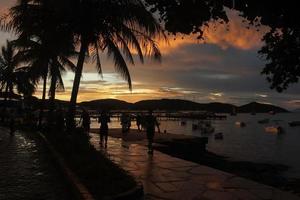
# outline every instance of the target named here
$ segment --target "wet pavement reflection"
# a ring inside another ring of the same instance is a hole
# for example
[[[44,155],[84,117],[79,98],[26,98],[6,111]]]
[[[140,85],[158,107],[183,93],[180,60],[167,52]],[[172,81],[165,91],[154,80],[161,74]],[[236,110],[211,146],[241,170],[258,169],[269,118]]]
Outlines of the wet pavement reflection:
[[[67,200],[72,199],[69,192],[67,185],[62,175],[54,163],[46,147],[35,138],[34,139],[23,133],[17,131],[13,137],[9,136],[8,130],[0,127],[0,200]]]

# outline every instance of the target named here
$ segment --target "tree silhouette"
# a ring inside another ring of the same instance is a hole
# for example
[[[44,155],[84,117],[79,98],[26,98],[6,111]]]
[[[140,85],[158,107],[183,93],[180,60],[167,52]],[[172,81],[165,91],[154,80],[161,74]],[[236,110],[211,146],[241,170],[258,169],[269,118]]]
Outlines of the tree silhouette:
[[[267,62],[261,73],[266,76],[271,85],[271,88],[280,92],[286,89],[292,84],[298,82],[300,76],[299,63],[300,52],[299,50],[300,46],[299,42],[300,38],[300,25],[297,20],[300,16],[298,2],[290,0],[285,2],[279,1],[266,0],[262,1],[258,0],[224,0],[220,1],[216,0],[167,0],[163,1],[159,0],[145,0],[150,8],[152,12],[158,12],[166,30],[173,34],[180,33],[184,34],[199,33],[198,39],[202,39],[203,33],[202,28],[206,26],[209,20],[217,20],[221,22],[229,22],[223,8],[226,7],[241,11],[240,15],[252,25],[259,29],[259,26],[264,25],[270,27],[270,31],[262,38],[265,44],[259,52],[261,56]]]
[[[50,111],[54,110],[54,105],[55,93],[57,89],[64,89],[62,78],[62,74],[65,70],[65,66],[74,71],[75,65],[67,58],[74,55],[75,53],[72,36],[66,27],[59,23],[61,18],[55,11],[53,5],[51,1],[31,1],[21,0],[17,5],[11,8],[8,17],[8,22],[4,23],[3,29],[12,30],[16,33],[18,38],[15,42],[16,46],[21,50],[22,58],[30,67],[29,73],[32,80],[38,81],[43,80],[42,104],[41,103],[39,122],[42,120],[47,88],[47,81],[49,76],[51,81],[49,93],[50,99]]]
[[[156,43],[153,38],[159,35],[163,35],[162,29],[150,12],[148,12],[142,2],[138,0],[116,1],[101,0],[97,1],[88,1],[70,0],[63,3],[60,12],[64,12],[66,21],[64,24],[67,24],[72,31],[80,48],[71,97],[70,102],[69,114],[68,119],[70,128],[74,128],[74,117],[77,99],[84,62],[87,54],[93,49],[97,69],[100,74],[102,73],[101,64],[99,53],[104,52],[114,60],[114,64],[116,71],[127,81],[130,90],[132,88],[131,79],[125,58],[134,65],[133,51],[137,52],[139,58],[143,63],[144,55],[149,55],[160,61],[161,55]]]
[[[276,89],[279,93],[286,89],[292,84],[298,82],[300,75],[300,34],[300,25],[297,21],[300,17],[299,7],[297,1],[287,1],[283,2],[279,1],[259,1],[243,0],[238,2],[235,8],[242,11],[242,16],[249,20],[252,24],[257,22],[259,20],[262,25],[266,25],[270,27],[270,31],[262,38],[265,44],[259,52],[266,62],[265,66],[261,73],[266,76],[271,85],[271,89]]]
[[[45,35],[48,31],[47,27],[49,26],[55,29],[62,29],[61,34],[73,39],[72,44],[76,45],[80,48],[70,102],[69,115],[70,128],[75,126],[74,119],[76,104],[84,62],[87,55],[92,53],[99,73],[102,73],[100,58],[99,53],[103,52],[113,58],[116,70],[127,82],[130,89],[132,88],[131,79],[127,65],[126,58],[130,63],[134,64],[134,59],[133,52],[136,52],[140,60],[143,61],[145,55],[153,56],[155,59],[160,60],[161,56],[160,52],[154,39],[157,36],[164,36],[161,27],[152,15],[145,7],[141,0],[114,1],[104,0],[67,0],[63,1],[55,0],[20,0],[16,6],[11,9],[8,23],[2,23],[2,28],[15,31],[19,37],[39,38],[40,34]],[[40,65],[47,65],[45,59]]]
[[[174,34],[180,33],[183,34],[189,34],[193,33],[198,35],[197,39],[202,39],[203,33],[203,28],[208,25],[209,21],[213,20],[220,21],[220,23],[228,22],[228,18],[224,9],[223,2],[219,0],[167,0],[163,1],[157,0],[145,0],[147,7],[151,9],[149,10],[154,13],[159,13],[160,20],[164,25],[164,27],[169,33]]]
[[[0,58],[0,84],[1,90],[5,90],[5,101],[7,101],[7,98],[12,96],[14,93],[14,89],[17,89],[18,93],[20,93],[27,97],[27,96],[31,96],[35,90],[35,84],[30,78],[28,75],[29,67],[25,66],[21,66],[21,65],[23,61],[19,55],[12,42],[7,41],[5,46],[2,47],[2,50]]]

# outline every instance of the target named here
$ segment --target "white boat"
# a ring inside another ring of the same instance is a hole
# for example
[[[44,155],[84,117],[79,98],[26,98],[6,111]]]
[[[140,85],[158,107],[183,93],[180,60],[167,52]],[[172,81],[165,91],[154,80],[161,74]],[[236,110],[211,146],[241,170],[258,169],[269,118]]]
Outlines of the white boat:
[[[269,133],[278,134],[284,133],[284,129],[280,126],[272,126],[268,127],[265,127],[265,132]]]
[[[241,127],[245,127],[246,125],[246,123],[244,122],[236,122],[235,125]]]

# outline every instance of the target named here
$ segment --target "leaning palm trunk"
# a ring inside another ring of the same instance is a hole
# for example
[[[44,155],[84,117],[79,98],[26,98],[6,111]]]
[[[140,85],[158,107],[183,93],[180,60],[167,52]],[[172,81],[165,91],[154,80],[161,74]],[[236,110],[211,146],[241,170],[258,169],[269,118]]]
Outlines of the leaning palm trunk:
[[[77,97],[80,85],[80,81],[82,74],[85,57],[86,53],[88,49],[88,43],[85,41],[87,40],[82,39],[81,44],[80,52],[79,55],[76,69],[75,74],[75,76],[73,84],[72,92],[70,101],[68,114],[67,119],[67,127],[68,131],[70,131],[74,130],[75,126],[75,117],[76,107]]]
[[[49,102],[50,106],[49,108],[51,113],[52,113],[55,108],[55,101],[56,85],[57,79],[54,75],[51,79],[50,94]]]
[[[43,89],[42,100],[40,108],[39,119],[39,127],[41,127],[43,118],[44,116],[44,109],[46,97],[47,81],[47,74],[46,72],[43,78]]]
[[[8,85],[6,85],[5,92],[5,97],[4,102],[5,100],[5,104],[7,104],[7,100],[9,95],[8,91],[9,89]]]

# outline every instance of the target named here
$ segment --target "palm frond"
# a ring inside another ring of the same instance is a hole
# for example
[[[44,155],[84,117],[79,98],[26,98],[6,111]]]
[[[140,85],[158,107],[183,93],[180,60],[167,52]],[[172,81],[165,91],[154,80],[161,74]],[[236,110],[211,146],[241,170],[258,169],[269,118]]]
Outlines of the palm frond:
[[[132,86],[131,77],[128,69],[127,64],[122,55],[117,45],[110,39],[108,38],[106,39],[108,56],[112,56],[115,64],[115,68],[118,73],[120,73],[121,77],[127,81],[128,85],[130,90],[132,90]]]

